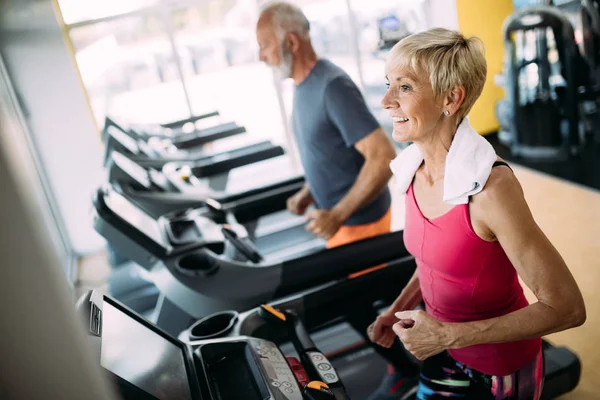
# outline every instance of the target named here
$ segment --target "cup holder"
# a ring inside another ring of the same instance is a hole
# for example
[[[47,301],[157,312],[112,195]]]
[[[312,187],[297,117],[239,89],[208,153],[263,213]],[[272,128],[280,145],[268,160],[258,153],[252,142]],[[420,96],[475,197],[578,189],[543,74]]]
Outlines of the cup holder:
[[[186,275],[195,277],[200,276],[208,276],[214,273],[218,269],[218,265],[215,261],[215,257],[211,257],[207,254],[201,252],[199,253],[186,254],[177,260],[176,265],[178,271]]]
[[[198,321],[189,328],[189,338],[191,341],[217,338],[226,336],[231,330],[237,321],[239,313],[235,311],[223,311],[208,316]]]

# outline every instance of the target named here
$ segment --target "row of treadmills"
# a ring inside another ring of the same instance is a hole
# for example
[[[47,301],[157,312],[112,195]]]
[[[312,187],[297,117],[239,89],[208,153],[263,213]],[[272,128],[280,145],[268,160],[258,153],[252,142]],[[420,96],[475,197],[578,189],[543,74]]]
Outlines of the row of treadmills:
[[[329,250],[323,241],[306,232],[303,217],[291,216],[286,210],[286,199],[304,185],[303,176],[291,173],[290,160],[282,148],[266,141],[236,149],[234,138],[249,132],[235,123],[220,123],[217,112],[159,126],[133,126],[107,118],[103,134],[106,150],[105,164],[108,180],[94,195],[94,228],[106,239],[119,262],[115,262],[107,295],[93,290],[79,300],[78,308],[89,322],[89,337],[104,369],[110,374],[124,399],[247,399],[366,399],[382,379],[388,362],[400,366],[393,353],[384,360],[366,338],[366,327],[349,320],[371,323],[379,311],[394,299],[411,277],[417,265],[404,246],[402,230]],[[545,342],[545,377],[544,400],[572,391],[580,379],[579,358],[565,347],[555,347]],[[348,275],[385,262],[387,267],[349,279]]]

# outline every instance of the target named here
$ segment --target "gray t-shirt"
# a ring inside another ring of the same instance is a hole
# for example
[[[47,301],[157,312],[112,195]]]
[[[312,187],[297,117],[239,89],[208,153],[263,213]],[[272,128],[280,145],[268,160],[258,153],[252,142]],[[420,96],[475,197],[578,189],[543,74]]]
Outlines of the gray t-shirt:
[[[379,124],[369,110],[361,93],[350,77],[341,69],[329,61],[320,59],[305,80],[297,86],[294,94],[293,119],[293,127],[307,181],[318,208],[329,209],[336,205],[349,191],[353,185],[364,163],[364,157],[355,149],[354,144],[378,128]],[[358,225],[374,222],[381,218],[390,207],[391,199],[388,187],[373,201],[356,212],[344,225]]]

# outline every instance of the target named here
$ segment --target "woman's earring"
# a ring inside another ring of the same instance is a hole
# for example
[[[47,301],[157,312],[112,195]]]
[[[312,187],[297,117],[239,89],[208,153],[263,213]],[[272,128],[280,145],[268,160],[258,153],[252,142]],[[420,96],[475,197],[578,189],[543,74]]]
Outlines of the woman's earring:
[[[451,113],[447,110],[443,113],[447,116],[451,115],[449,114]]]

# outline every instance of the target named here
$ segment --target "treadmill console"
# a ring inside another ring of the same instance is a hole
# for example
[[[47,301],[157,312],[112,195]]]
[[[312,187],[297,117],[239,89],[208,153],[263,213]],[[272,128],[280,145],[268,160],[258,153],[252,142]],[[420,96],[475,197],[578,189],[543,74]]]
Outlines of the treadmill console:
[[[288,364],[285,358],[279,349],[274,343],[260,339],[251,338],[250,342],[254,349],[262,364],[270,385],[281,390],[288,399],[302,399],[300,390],[293,373]]]
[[[119,152],[113,151],[111,155],[113,165],[109,168],[111,173],[109,179],[112,182],[136,183],[144,188],[149,190],[153,187],[148,172],[142,167]]]
[[[109,180],[111,183],[116,182],[139,186],[148,191],[159,192],[167,192],[171,190],[169,183],[162,173],[152,168],[144,168],[134,161],[117,151],[113,151],[111,155],[111,164],[109,168],[110,173]]]
[[[88,324],[89,339],[103,368],[109,372],[123,399],[196,400],[303,400],[302,392],[293,372],[280,350],[274,343],[265,340],[243,336],[194,342],[194,348],[183,343],[112,299],[93,290],[80,300],[78,306]]]
[[[173,217],[167,216],[164,217],[164,225],[170,243],[174,245],[179,246],[191,244],[209,246],[212,244],[223,244],[225,238],[220,225],[211,219],[201,215],[196,209],[192,209],[178,216]]]
[[[273,343],[262,339],[247,337],[236,337],[231,339],[215,340],[210,343],[202,344],[195,350],[194,354],[204,369],[211,394],[218,393],[219,399],[254,399],[299,400],[303,399],[301,390],[287,361],[277,346]]]
[[[176,188],[179,192],[186,193],[193,193],[199,189],[210,193],[210,189],[206,181],[200,179],[195,176],[190,166],[183,163],[171,162],[173,163],[168,163],[163,166],[162,172],[171,185]]]
[[[140,153],[140,149],[136,140],[131,137],[126,133],[114,125],[112,125],[107,128],[107,132],[110,138],[111,138],[129,152],[134,155],[138,155]]]

